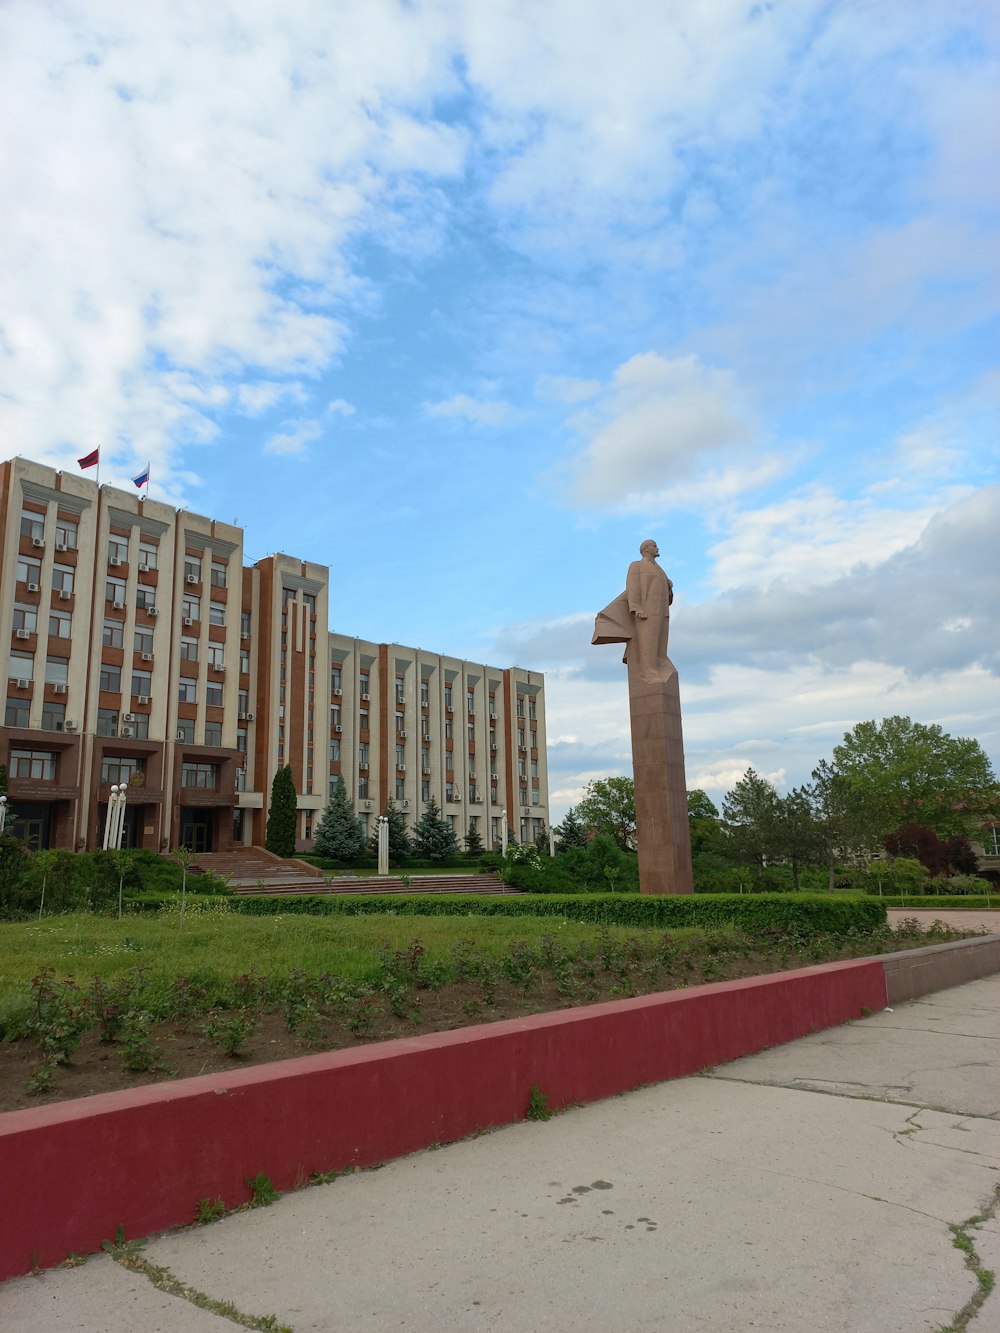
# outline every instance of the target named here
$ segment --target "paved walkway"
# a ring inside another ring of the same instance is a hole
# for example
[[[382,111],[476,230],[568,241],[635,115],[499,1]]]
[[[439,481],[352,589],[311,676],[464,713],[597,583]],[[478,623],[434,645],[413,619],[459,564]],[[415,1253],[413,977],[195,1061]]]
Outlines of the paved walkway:
[[[196,1291],[257,1317],[271,1315],[296,1333],[515,1330],[519,1333],[633,1333],[744,1333],[749,1329],[797,1333],[921,1333],[946,1327],[983,1292],[951,1230],[985,1213],[987,1219],[958,1233],[975,1266],[1000,1272],[1000,1221],[996,1212],[1000,1150],[1000,977],[981,980],[719,1068],[704,1076],[653,1086],[539,1123],[526,1123],[286,1196],[273,1206],[155,1239],[140,1253],[183,1286],[184,1295],[168,1295],[104,1254],[80,1267],[17,1280],[0,1287],[0,1328],[26,1333],[223,1333],[235,1325],[189,1299]],[[1000,1289],[971,1316],[969,1333],[1000,1329]]]
[[[975,909],[961,910],[942,908],[941,910],[933,909],[909,910],[889,909],[887,914],[890,925],[895,926],[905,918],[917,918],[926,929],[935,920],[940,920],[945,924],[959,929],[984,930],[993,933],[1000,933],[1000,910]]]

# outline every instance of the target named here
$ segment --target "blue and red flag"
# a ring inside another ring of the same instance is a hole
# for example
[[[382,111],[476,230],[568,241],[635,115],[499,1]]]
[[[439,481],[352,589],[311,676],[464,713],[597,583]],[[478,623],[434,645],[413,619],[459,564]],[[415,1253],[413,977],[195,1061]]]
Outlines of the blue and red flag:
[[[147,462],[146,468],[138,475],[133,478],[133,484],[139,489],[148,484],[150,473],[150,466]]]

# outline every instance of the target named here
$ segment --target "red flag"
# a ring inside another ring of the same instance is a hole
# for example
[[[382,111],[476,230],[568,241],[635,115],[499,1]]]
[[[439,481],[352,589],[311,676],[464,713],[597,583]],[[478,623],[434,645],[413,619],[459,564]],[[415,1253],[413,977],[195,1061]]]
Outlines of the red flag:
[[[99,464],[99,455],[100,451],[99,448],[86,456],[78,460],[78,464],[81,469],[86,469]]]

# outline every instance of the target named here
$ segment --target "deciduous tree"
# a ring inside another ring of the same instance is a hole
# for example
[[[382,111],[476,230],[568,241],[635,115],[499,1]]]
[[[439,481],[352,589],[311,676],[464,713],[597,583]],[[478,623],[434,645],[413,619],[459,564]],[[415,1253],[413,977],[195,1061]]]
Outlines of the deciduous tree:
[[[634,781],[631,777],[614,776],[606,779],[591,781],[576,808],[578,815],[585,825],[599,833],[609,834],[622,850],[634,850],[636,843],[636,825]]]

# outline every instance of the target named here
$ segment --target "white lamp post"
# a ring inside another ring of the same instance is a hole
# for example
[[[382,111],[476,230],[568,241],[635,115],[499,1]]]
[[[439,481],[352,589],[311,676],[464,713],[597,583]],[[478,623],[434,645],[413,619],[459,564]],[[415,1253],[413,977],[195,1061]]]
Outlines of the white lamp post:
[[[378,817],[377,824],[378,870],[378,876],[387,876],[389,871],[389,821],[387,816],[383,814]]]
[[[0,795],[0,835],[3,835],[5,827],[7,812],[7,797],[4,795]]]
[[[501,812],[501,849],[502,855],[506,856],[508,845],[508,831],[507,812],[504,808]]]
[[[120,785],[112,784],[108,801],[103,846],[105,850],[109,849],[118,850],[121,846],[123,831],[125,809],[128,791],[127,782]]]

